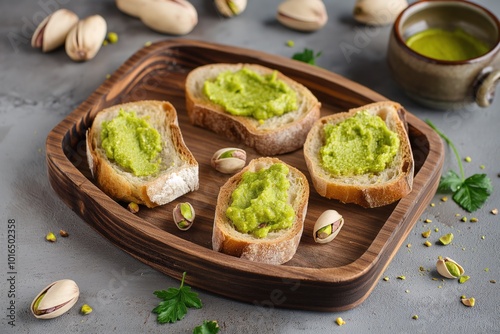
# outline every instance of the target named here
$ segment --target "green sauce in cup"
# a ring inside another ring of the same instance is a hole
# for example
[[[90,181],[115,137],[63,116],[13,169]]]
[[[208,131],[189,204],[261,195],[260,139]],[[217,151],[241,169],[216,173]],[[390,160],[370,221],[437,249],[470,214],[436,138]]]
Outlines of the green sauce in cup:
[[[435,28],[430,28],[411,36],[405,43],[416,52],[428,57],[440,60],[453,61],[460,61],[475,58],[481,56],[489,51],[489,46],[485,43],[460,29],[451,31]]]

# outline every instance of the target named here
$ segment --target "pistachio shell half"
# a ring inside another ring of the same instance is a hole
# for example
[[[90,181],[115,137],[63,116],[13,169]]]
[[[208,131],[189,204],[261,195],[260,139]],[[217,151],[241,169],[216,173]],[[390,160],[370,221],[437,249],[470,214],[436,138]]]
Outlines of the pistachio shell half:
[[[34,299],[30,307],[31,311],[36,318],[43,319],[49,319],[57,317],[63,314],[73,307],[77,301],[79,296],[79,289],[76,283],[72,280],[64,279],[52,283],[43,289]]]
[[[211,160],[211,165],[218,171],[222,173],[228,174],[232,174],[237,172],[245,166],[246,162],[246,153],[244,150],[237,148],[222,148],[214,153]]]
[[[314,31],[320,29],[326,24],[328,17],[324,3],[320,0],[286,0],[278,6],[276,17],[280,23],[289,28],[302,31]]]
[[[78,22],[71,30],[67,36],[65,46],[66,52],[71,59],[75,61],[85,61],[94,58],[101,47],[106,36],[107,28],[106,22],[102,16],[98,15],[92,15]]]
[[[161,33],[176,35],[185,35],[192,31],[198,22],[198,15],[194,6],[189,2],[185,0],[149,0],[145,2],[140,11],[139,16],[141,20],[145,25],[154,30]]]
[[[214,0],[214,3],[217,9],[220,14],[226,17],[231,17],[236,16],[242,13],[245,9],[247,5],[247,0]]]
[[[444,277],[449,278],[456,278],[462,276],[464,273],[464,269],[456,262],[450,258],[446,257],[445,258],[441,258],[437,261],[436,265],[438,273]]]
[[[408,5],[407,0],[357,0],[353,12],[354,19],[357,21],[368,25],[377,26],[387,25],[393,23],[401,11],[405,9]]]
[[[333,240],[338,234],[343,226],[344,222],[343,218],[337,211],[333,210],[327,210],[322,213],[316,222],[313,228],[313,237],[315,242],[320,243],[327,243]]]
[[[190,203],[186,202],[184,203],[180,203],[176,205],[173,211],[173,219],[176,225],[180,230],[185,231],[189,229],[193,224],[195,217],[195,211],[193,207]]]
[[[69,32],[78,21],[78,16],[72,11],[65,9],[59,9],[45,18],[37,27],[32,37],[31,42],[32,47],[37,48],[41,48],[43,52],[49,52],[63,45]]]

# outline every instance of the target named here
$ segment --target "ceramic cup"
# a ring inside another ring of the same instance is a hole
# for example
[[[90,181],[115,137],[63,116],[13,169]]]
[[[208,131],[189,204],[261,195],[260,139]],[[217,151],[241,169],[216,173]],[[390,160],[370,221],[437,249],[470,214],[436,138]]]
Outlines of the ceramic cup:
[[[482,107],[488,107],[493,100],[497,82],[500,78],[499,54],[500,46],[500,23],[496,16],[483,7],[467,1],[451,0],[421,0],[410,5],[398,15],[392,29],[387,53],[389,67],[395,80],[405,91],[409,97],[426,106],[437,109],[457,109],[474,103]],[[460,61],[439,60],[424,56],[414,51],[405,42],[410,36],[430,28],[438,28],[448,30],[460,29],[487,44],[490,49],[487,53],[478,57]]]

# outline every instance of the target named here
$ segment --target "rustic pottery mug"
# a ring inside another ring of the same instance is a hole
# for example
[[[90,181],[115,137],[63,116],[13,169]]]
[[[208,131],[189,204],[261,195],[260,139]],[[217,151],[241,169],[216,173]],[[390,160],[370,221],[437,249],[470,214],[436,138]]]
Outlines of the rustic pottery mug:
[[[437,109],[457,109],[474,103],[482,107],[488,107],[493,100],[497,82],[500,78],[499,54],[500,46],[500,23],[497,17],[486,9],[476,4],[467,1],[453,0],[421,0],[410,5],[399,14],[392,28],[388,49],[388,63],[394,79],[405,91],[407,95],[423,105]]]

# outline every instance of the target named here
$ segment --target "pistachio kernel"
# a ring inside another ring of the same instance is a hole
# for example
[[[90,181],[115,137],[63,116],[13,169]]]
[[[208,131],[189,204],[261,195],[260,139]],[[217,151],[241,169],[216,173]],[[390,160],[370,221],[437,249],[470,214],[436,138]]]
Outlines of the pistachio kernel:
[[[449,234],[444,235],[439,238],[439,240],[442,245],[446,245],[450,244],[454,237],[455,236],[451,233],[447,233]]]
[[[88,304],[84,304],[81,306],[80,313],[82,313],[84,315],[90,314],[93,311],[92,306],[91,308]]]
[[[50,242],[55,242],[57,239],[54,233],[53,232],[49,232],[46,236],[45,239]]]
[[[454,262],[446,261],[445,263],[446,267],[451,275],[455,277],[459,277],[461,273],[459,267]]]

